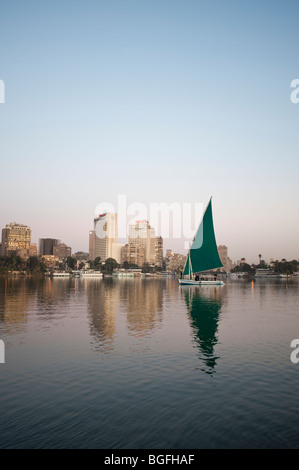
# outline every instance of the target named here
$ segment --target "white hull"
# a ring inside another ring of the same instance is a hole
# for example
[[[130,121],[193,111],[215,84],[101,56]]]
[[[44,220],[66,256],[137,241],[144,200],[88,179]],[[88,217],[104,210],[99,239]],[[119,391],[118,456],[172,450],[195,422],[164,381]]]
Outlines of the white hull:
[[[100,272],[96,273],[98,272],[84,272],[80,273],[80,278],[85,278],[83,279],[90,278],[102,278],[103,276],[104,275]]]
[[[261,275],[255,276],[255,279],[277,279],[282,277],[278,274],[276,275],[263,275],[265,276]]]
[[[116,275],[112,275],[113,278],[133,278],[136,276],[133,274],[120,274]]]
[[[179,284],[182,285],[194,285],[198,286],[207,285],[215,286],[224,285],[224,283],[223,281],[213,280],[202,280],[198,281],[185,279],[179,279]]]
[[[84,276],[80,276],[80,278],[85,279],[91,278],[93,279],[98,278],[100,279],[104,276],[102,275],[82,275]]]
[[[56,278],[60,278],[64,277],[62,278],[70,277],[73,275],[69,273],[59,272],[55,272],[51,274],[53,275],[52,276]]]

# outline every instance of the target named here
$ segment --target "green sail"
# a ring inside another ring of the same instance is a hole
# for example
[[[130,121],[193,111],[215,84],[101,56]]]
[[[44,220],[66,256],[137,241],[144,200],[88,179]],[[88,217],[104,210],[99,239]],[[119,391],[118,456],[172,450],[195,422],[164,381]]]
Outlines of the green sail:
[[[191,257],[191,265],[193,274],[221,267],[223,266],[220,260],[215,237],[212,212],[212,202],[210,200],[200,225],[189,252],[186,264],[184,270],[184,275],[189,275],[189,262]]]

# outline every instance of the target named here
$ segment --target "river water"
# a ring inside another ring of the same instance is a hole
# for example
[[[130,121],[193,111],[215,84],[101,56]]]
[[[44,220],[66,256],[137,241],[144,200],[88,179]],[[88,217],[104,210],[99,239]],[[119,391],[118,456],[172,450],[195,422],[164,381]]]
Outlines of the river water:
[[[88,448],[111,449],[192,449],[225,448],[299,448],[299,365],[291,362],[291,341],[299,337],[299,283],[297,279],[288,280],[228,281],[225,286],[182,287],[176,279],[0,279],[0,338],[5,344],[5,364],[0,364],[0,448]]]

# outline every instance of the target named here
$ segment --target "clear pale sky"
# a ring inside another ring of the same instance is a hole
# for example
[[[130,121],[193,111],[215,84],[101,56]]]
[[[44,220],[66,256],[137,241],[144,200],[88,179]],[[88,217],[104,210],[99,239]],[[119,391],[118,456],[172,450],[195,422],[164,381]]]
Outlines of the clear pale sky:
[[[14,221],[31,226],[33,243],[42,237],[59,238],[76,250],[88,251],[88,231],[92,229],[95,207],[104,200],[116,204],[118,194],[126,194],[128,203],[195,202],[206,204],[212,194],[217,244],[227,244],[230,257],[235,260],[245,257],[248,261],[257,262],[259,252],[266,259],[299,259],[298,183],[299,167],[299,105],[291,102],[291,81],[299,76],[299,2],[295,0],[278,1],[204,0],[71,0],[31,1],[12,0],[0,2],[0,78],[5,84],[5,103],[0,105],[1,203],[0,227]],[[183,252],[181,241],[165,240],[165,247]]]

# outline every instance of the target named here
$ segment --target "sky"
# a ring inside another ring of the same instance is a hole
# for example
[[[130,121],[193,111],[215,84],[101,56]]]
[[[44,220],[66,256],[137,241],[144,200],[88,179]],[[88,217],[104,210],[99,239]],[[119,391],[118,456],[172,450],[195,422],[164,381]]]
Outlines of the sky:
[[[0,142],[1,200],[0,227],[14,221],[31,226],[33,243],[44,237],[59,238],[74,251],[88,251],[88,237],[98,205],[104,202],[117,206],[119,195],[125,195],[127,204],[139,203],[145,205],[167,203],[206,205],[212,195],[216,243],[227,245],[230,258],[235,261],[243,257],[250,262],[258,262],[259,253],[265,259],[299,259],[299,201],[298,194],[299,104],[291,101],[291,82],[299,77],[298,41],[299,2],[295,0],[268,0],[247,2],[239,0],[70,0],[33,1],[9,0],[0,3],[0,79],[5,83],[5,102],[0,104]],[[185,239],[164,239],[164,247],[183,253]]]

